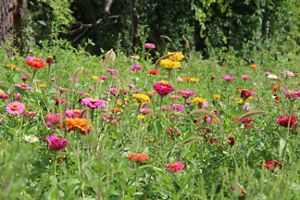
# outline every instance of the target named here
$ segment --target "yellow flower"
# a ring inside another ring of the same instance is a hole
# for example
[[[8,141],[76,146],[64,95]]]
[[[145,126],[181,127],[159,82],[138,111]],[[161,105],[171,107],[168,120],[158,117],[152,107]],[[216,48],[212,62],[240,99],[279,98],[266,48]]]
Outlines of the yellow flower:
[[[221,95],[219,94],[214,94],[213,97],[214,100],[217,100],[221,98]]]
[[[166,80],[161,80],[160,82],[164,84],[168,84],[169,82]]]
[[[45,83],[39,83],[38,86],[39,88],[43,89],[47,87],[47,84]]]
[[[235,97],[234,102],[241,105],[244,103],[244,100],[240,98],[236,98]]]
[[[202,103],[206,102],[206,99],[199,97],[194,98],[192,101],[195,105],[196,104]]]
[[[92,79],[95,80],[99,80],[97,76],[92,76]]]
[[[169,59],[164,59],[160,61],[159,64],[160,66],[166,69],[170,70],[174,69],[179,68],[181,67],[181,63],[177,61],[173,61]]]
[[[190,79],[191,82],[198,82],[200,80],[198,78],[192,77]]]
[[[168,52],[168,55],[172,54],[174,54],[168,57],[168,58],[173,61],[180,61],[185,57],[182,52]]]
[[[138,120],[143,121],[145,120],[146,116],[142,114],[139,114],[137,117]]]
[[[150,99],[148,95],[142,94],[135,94],[134,93],[133,98],[139,101],[139,103],[150,103]]]
[[[118,100],[117,103],[116,101],[117,106],[122,106],[123,104],[123,102]]]
[[[16,68],[16,65],[14,64],[8,64],[4,66],[6,66],[6,67],[12,70]]]

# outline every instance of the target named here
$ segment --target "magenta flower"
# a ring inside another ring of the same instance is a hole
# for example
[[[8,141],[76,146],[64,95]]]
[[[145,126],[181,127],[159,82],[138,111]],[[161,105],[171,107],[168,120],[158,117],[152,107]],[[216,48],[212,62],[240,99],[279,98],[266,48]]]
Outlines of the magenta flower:
[[[25,90],[29,90],[32,89],[32,86],[29,85],[25,83],[20,83],[22,84],[15,84],[15,87],[21,89]]]
[[[4,91],[0,90],[0,99],[5,100],[7,100],[9,98],[9,94],[8,96]]]
[[[114,87],[110,87],[109,89],[109,93],[114,96],[117,96],[118,92],[116,88]]]
[[[174,111],[181,112],[184,110],[184,106],[180,104],[173,104],[172,107]]]
[[[174,90],[173,86],[167,83],[158,82],[154,84],[153,87],[159,95],[164,96],[168,95],[170,93]]]
[[[226,74],[224,76],[223,74],[223,79],[229,82],[232,81],[234,81],[236,78],[230,75]]]
[[[105,81],[109,78],[105,76],[97,76],[97,77],[99,80],[104,82]]]
[[[46,142],[47,140],[50,149],[53,150],[59,150],[64,149],[67,144],[69,144],[68,140],[64,138],[58,138],[56,134],[52,134],[52,135],[46,137]]]
[[[242,89],[241,92],[240,96],[242,96],[240,97],[244,99],[244,100],[250,97],[251,97],[251,96],[256,94],[256,91],[252,90]]]
[[[107,72],[108,73],[112,75],[113,74],[118,74],[120,72],[118,70],[110,69],[108,69]]]
[[[195,95],[196,93],[196,92],[188,90],[180,90],[178,93],[185,99],[186,99]]]
[[[280,163],[276,160],[269,160],[265,162],[265,168],[267,169],[276,170],[278,168],[279,164]]]
[[[248,117],[239,119],[239,122],[247,124],[252,122],[255,120],[252,118],[246,118]]]
[[[133,65],[130,67],[130,70],[134,71],[138,71],[142,70],[142,66],[137,64]]]
[[[106,101],[105,101],[101,99],[89,98],[85,98],[81,100],[81,104],[87,107],[95,109],[100,107],[102,108],[106,107]]]
[[[156,45],[153,43],[145,43],[144,46],[145,49],[152,49],[156,48]]]
[[[300,97],[300,90],[298,91],[294,91],[288,90],[283,87],[280,88],[283,93],[285,94],[287,98],[291,99]]]
[[[23,112],[25,109],[25,105],[19,102],[11,102],[13,103],[9,103],[6,107],[6,110],[9,114],[14,115],[18,115],[22,113],[23,113]]]
[[[287,115],[285,116],[280,116],[277,120],[277,124],[281,126],[288,127],[288,126],[290,122],[290,127],[292,127],[296,125],[297,121],[297,117],[293,115],[289,116]]]
[[[22,99],[22,95],[19,93],[15,93],[13,96],[15,100],[21,100]]]
[[[181,162],[176,162],[168,164],[167,169],[169,172],[177,172],[181,171],[184,167],[184,164]]]

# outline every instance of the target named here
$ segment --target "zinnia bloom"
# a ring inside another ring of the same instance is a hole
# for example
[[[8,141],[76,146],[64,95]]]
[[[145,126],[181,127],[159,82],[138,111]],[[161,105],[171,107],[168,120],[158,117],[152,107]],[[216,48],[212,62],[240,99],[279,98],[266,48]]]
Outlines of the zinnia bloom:
[[[145,152],[139,154],[134,152],[132,152],[128,155],[127,159],[128,157],[128,160],[130,160],[138,162],[143,162],[149,159],[149,155],[147,153],[143,153]]]
[[[170,93],[174,90],[173,86],[167,83],[158,82],[154,84],[153,87],[159,95],[164,96],[168,95]]]
[[[285,94],[287,98],[291,99],[300,97],[300,90],[298,91],[294,91],[288,90],[283,87],[280,88],[283,93]]]
[[[138,71],[142,70],[142,66],[137,64],[133,65],[130,67],[130,70],[134,71]]]
[[[44,59],[28,56],[30,57],[27,57],[26,61],[28,66],[33,67],[31,68],[38,69],[45,68],[46,64],[46,63]]]
[[[159,63],[160,66],[166,69],[170,70],[174,69],[179,68],[181,67],[181,63],[178,61],[173,61],[169,59],[162,59]]]
[[[91,130],[91,125],[89,121],[87,119],[83,118],[69,118],[66,120],[66,124],[69,131],[74,130],[78,130],[81,132],[79,133],[85,134],[90,132]]]
[[[256,93],[256,91],[252,90],[242,89],[241,92],[240,97],[241,95],[241,99],[242,98],[245,100],[253,95],[257,94]]]
[[[174,173],[172,172],[177,172],[181,171],[184,167],[184,164],[181,162],[176,162],[168,164],[166,169],[170,172]]]
[[[140,104],[141,103],[150,103],[150,99],[148,95],[142,94],[135,94],[134,93],[133,98],[138,100]]]
[[[180,104],[173,104],[172,106],[173,110],[177,111],[178,112],[182,112],[184,110],[184,106]]]
[[[67,139],[63,138],[59,138],[56,134],[52,134],[52,135],[46,137],[46,142],[47,140],[50,149],[53,150],[59,150],[64,149],[67,144],[69,143]]]
[[[145,43],[144,46],[145,49],[152,49],[156,48],[156,45],[153,43]]]
[[[155,69],[151,69],[148,71],[148,75],[152,76],[153,75],[159,75],[160,74],[159,70]]]
[[[229,82],[232,81],[234,81],[236,78],[230,75],[226,74],[224,76],[223,74],[223,79]]]
[[[292,127],[296,125],[297,121],[297,117],[293,115],[289,116],[288,115],[286,116],[280,116],[277,121],[277,124],[281,126],[288,127],[288,126],[290,122],[290,127]]]
[[[25,90],[29,90],[32,89],[32,86],[29,85],[25,83],[20,83],[22,84],[15,84],[15,87],[21,89]]]
[[[18,115],[22,113],[23,113],[23,112],[25,109],[25,105],[19,102],[11,102],[13,103],[9,103],[6,107],[6,110],[9,114],[14,115]]]
[[[86,112],[82,110],[78,109],[68,109],[65,111],[65,115],[69,118],[85,118],[86,116]]]
[[[195,95],[196,93],[196,92],[188,90],[180,90],[178,93],[185,99],[186,99]]]
[[[8,96],[4,91],[0,90],[0,99],[5,100],[9,98],[9,94]]]
[[[87,107],[95,109],[101,107],[103,108],[106,107],[106,101],[102,100],[103,99],[88,98],[84,98],[81,100],[81,104]]]
[[[251,77],[248,75],[241,75],[241,78],[245,81],[249,79]]]
[[[46,119],[46,123],[47,127],[49,127],[53,125],[58,124],[64,119],[65,119],[65,115],[64,114],[56,113],[48,113],[44,118]]]
[[[112,74],[118,74],[120,72],[118,70],[110,69],[109,70],[108,68],[107,73]]]
[[[265,162],[265,168],[267,169],[271,169],[276,170],[278,168],[279,162],[276,160],[269,160]]]
[[[173,61],[178,61],[178,62],[182,60],[182,58],[183,60],[185,56],[184,56],[182,52],[168,52],[168,55],[171,55],[167,58]]]

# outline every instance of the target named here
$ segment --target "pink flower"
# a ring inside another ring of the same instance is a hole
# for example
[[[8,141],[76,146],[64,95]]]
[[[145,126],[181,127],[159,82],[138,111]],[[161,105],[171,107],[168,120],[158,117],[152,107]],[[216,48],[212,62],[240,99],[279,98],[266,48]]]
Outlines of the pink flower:
[[[20,100],[22,97],[23,96],[19,93],[15,93],[13,96],[15,100]]]
[[[241,75],[241,78],[245,81],[249,79],[251,77],[248,75]]]
[[[212,118],[208,116],[204,116],[203,120],[208,124],[212,124]]]
[[[87,107],[95,109],[100,107],[102,108],[106,107],[106,101],[102,100],[103,99],[88,98],[84,98],[81,100],[81,104]]]
[[[184,110],[184,106],[180,104],[173,104],[172,106],[173,110],[177,111],[178,112],[182,112]]]
[[[167,169],[169,172],[177,172],[181,171],[184,167],[184,164],[181,162],[176,162],[168,164]]]
[[[297,117],[293,115],[289,116],[287,115],[285,116],[280,116],[277,120],[277,124],[281,126],[288,127],[289,122],[290,123],[290,127],[292,127],[296,125],[297,121]]]
[[[108,68],[107,73],[112,74],[118,74],[120,72],[118,70],[110,69],[109,70]]]
[[[82,110],[76,109],[68,109],[65,111],[65,115],[69,118],[85,118],[86,116],[86,112]]]
[[[196,93],[196,92],[188,90],[180,90],[178,93],[185,99],[186,99],[195,95]]]
[[[47,140],[50,149],[53,150],[59,150],[64,149],[67,144],[69,143],[67,139],[63,138],[58,138],[56,134],[52,134],[52,135],[46,137],[46,142]]]
[[[153,87],[159,95],[164,96],[168,95],[170,93],[174,90],[173,86],[169,84],[160,82],[158,82],[154,84]]]
[[[229,82],[232,81],[234,81],[236,78],[230,75],[226,74],[224,76],[223,74],[223,79]]]
[[[9,98],[9,94],[8,96],[4,91],[0,90],[0,99],[5,100],[7,100]]]
[[[134,71],[138,71],[142,70],[142,66],[137,64],[133,65],[130,67],[130,70]]]
[[[249,123],[250,123],[254,121],[254,119],[250,118],[246,118],[248,117],[239,119],[239,122],[248,124]]]
[[[114,87],[110,87],[109,92],[111,95],[116,96],[117,96],[118,92],[116,88]]]
[[[97,76],[97,77],[99,80],[104,82],[105,81],[109,78],[105,76]]]
[[[295,73],[287,70],[283,72],[286,77],[293,77],[297,75],[296,73]]]
[[[173,136],[179,137],[181,134],[178,128],[175,127],[175,128],[168,127],[167,130],[167,131],[172,138],[175,137]]]
[[[22,113],[23,113],[23,112],[25,109],[25,105],[19,102],[11,102],[13,103],[9,103],[6,107],[6,110],[9,114],[14,115],[18,115]]]
[[[276,160],[268,160],[267,162],[266,160],[265,167],[267,169],[271,169],[276,170],[278,168],[279,162]]]
[[[300,90],[298,91],[294,91],[288,90],[283,87],[280,88],[283,93],[285,94],[287,98],[291,99],[300,97]]]
[[[249,103],[245,103],[243,106],[243,110],[247,112],[250,110],[250,104]]]
[[[58,124],[64,119],[65,119],[65,115],[64,114],[56,113],[48,113],[44,118],[46,119],[46,123],[47,127],[49,127],[53,125]]]
[[[152,49],[156,48],[156,45],[153,43],[145,43],[144,46],[145,49]]]
[[[22,84],[15,84],[15,87],[21,89],[25,90],[29,90],[33,88],[29,85],[25,83],[20,83]]]

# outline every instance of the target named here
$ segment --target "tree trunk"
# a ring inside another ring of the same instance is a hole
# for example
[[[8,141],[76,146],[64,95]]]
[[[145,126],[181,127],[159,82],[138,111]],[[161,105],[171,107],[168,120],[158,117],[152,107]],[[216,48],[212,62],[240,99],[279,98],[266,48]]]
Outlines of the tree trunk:
[[[8,35],[9,31],[13,26],[13,4],[12,0],[0,0],[0,45],[3,41],[4,42]]]
[[[6,40],[9,35],[9,31],[13,28],[20,28],[22,24],[22,20],[25,15],[26,12],[28,7],[27,8],[28,0],[0,0],[0,44],[4,42]]]

